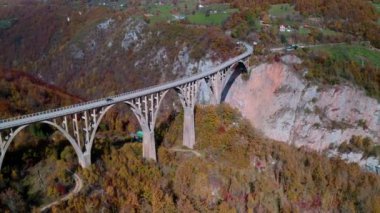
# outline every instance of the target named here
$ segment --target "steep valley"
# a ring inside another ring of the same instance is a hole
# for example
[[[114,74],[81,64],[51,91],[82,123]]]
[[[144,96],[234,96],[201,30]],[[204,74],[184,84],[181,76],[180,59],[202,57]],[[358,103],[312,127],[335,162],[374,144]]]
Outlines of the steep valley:
[[[221,91],[223,103],[215,104],[210,78],[201,79],[194,112],[195,132],[194,150],[184,146],[183,137],[185,114],[176,88],[169,90],[162,103],[153,129],[158,161],[144,159],[142,127],[128,104],[121,102],[107,112],[95,132],[89,167],[83,169],[73,147],[60,131],[40,122],[31,125],[17,135],[7,151],[0,171],[0,212],[39,212],[41,207],[55,201],[61,201],[44,212],[380,212],[380,174],[380,139],[379,69],[357,52],[351,59],[315,48],[324,36],[313,28],[296,28],[311,32],[304,34],[278,32],[279,24],[298,22],[305,14],[296,11],[294,16],[287,13],[303,8],[276,3],[291,1],[249,1],[244,4],[240,0],[222,1],[103,1],[18,0],[14,1],[0,0],[0,120],[8,118],[89,101],[172,81],[206,71],[244,52],[243,41],[254,47],[254,52],[248,61],[249,66],[242,70],[243,63],[231,70],[234,81],[225,81],[229,90]],[[181,8],[197,18],[205,11],[205,17],[215,17],[220,13],[227,18],[221,26],[196,24],[181,18]],[[357,43],[353,47],[371,56],[373,62],[380,58],[376,48]],[[59,200],[74,189],[77,176],[83,186],[78,194],[65,201]],[[310,49],[297,51],[290,42],[298,39],[310,42]],[[315,22],[319,30],[325,26],[316,13],[306,17],[306,25]],[[74,121],[69,127],[79,142],[80,149],[86,149],[85,136],[76,135]],[[13,130],[1,130],[0,154],[4,151],[3,139],[13,134]],[[352,34],[339,37],[345,30],[329,34],[337,41],[353,38]],[[362,36],[375,41],[375,30],[359,29],[368,33]],[[164,18],[167,14],[180,20],[156,21],[157,17]],[[335,17],[335,28],[343,28],[340,17]],[[289,14],[279,18],[275,16],[276,12]],[[220,10],[226,7],[232,14]],[[82,130],[94,127],[95,122]],[[281,50],[272,53],[271,48]],[[106,4],[116,5],[114,9]]]

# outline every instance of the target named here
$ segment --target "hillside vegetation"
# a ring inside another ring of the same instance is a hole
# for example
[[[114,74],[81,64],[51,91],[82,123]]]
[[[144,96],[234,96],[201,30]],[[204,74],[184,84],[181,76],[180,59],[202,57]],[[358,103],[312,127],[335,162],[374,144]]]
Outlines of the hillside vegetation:
[[[175,152],[170,148],[180,146],[182,114],[178,115],[162,133],[163,142],[159,149],[159,163],[155,164],[141,160],[141,144],[127,143],[118,148],[108,142],[97,142],[99,154],[91,168],[79,172],[85,181],[86,185],[83,191],[73,199],[54,208],[52,212],[95,211],[99,210],[120,211],[188,212],[223,211],[268,211],[272,212],[281,211],[289,212],[300,211],[326,211],[335,210],[345,212],[379,212],[380,178],[373,174],[361,172],[357,165],[348,165],[337,159],[329,159],[311,151],[291,147],[285,144],[265,139],[252,129],[248,122],[228,106],[224,105],[217,107],[197,108],[196,115],[197,140],[196,149],[202,156],[199,157],[191,153]],[[9,205],[2,199],[2,209],[10,209]]]
[[[66,93],[54,86],[45,83],[22,72],[13,70],[4,70],[0,68],[0,119],[4,119],[9,117],[31,113],[60,107],[80,102],[82,99]]]
[[[10,28],[0,31],[0,46],[3,51],[0,54],[0,67],[21,70],[41,78],[46,82],[50,82],[70,93],[91,98],[120,93],[170,80],[197,72],[200,59],[218,62],[237,55],[240,51],[229,37],[225,36],[223,31],[215,27],[205,28],[178,23],[171,24],[161,23],[150,25],[134,13],[126,11],[116,11],[103,7],[94,7],[78,9],[74,9],[67,5],[59,6],[44,4],[34,6],[24,7],[12,7],[0,8],[0,20],[13,18],[17,20]],[[99,85],[102,89],[97,89],[92,85]],[[191,69],[186,66],[193,64]]]
[[[380,100],[380,56],[379,52],[375,50],[371,50],[364,46],[356,44],[354,45],[341,44],[343,45],[325,46],[313,49],[310,51],[306,51],[302,50],[298,52],[301,57],[305,58],[305,64],[309,69],[306,75],[306,79],[329,84],[338,84],[347,81],[351,82],[365,90],[368,96],[370,96]]]

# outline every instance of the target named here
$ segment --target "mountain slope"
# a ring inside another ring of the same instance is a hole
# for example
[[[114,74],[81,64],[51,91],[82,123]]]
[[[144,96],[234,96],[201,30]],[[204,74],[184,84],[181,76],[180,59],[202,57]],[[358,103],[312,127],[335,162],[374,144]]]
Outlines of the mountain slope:
[[[40,80],[20,71],[0,69],[0,118],[3,119],[19,115],[55,108],[80,102],[82,99],[78,97],[68,94],[55,86],[49,85]]]
[[[32,74],[73,94],[94,98],[126,91],[160,83],[197,72],[201,67],[201,62],[211,64],[236,55],[242,50],[218,28],[189,26],[180,23],[151,25],[127,11],[114,11],[104,8],[93,7],[76,9],[64,5],[60,6],[42,4],[37,6],[0,8],[1,14],[0,19],[15,19],[11,27],[0,31],[0,49],[5,50],[0,53],[0,66],[7,68],[19,69]]]

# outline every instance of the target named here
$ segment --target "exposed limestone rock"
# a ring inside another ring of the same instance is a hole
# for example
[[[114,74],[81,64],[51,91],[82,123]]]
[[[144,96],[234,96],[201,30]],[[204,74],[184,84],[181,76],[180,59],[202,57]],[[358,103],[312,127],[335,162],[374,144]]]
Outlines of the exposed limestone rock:
[[[260,130],[267,136],[273,139],[294,144],[297,146],[306,146],[318,150],[322,150],[326,148],[331,144],[339,144],[350,139],[354,135],[368,136],[376,142],[380,142],[380,103],[376,100],[365,96],[364,92],[350,85],[324,86],[321,88],[315,85],[310,85],[296,74],[291,67],[282,63],[275,63],[273,64],[263,64],[253,69],[249,80],[245,82],[239,77],[233,85],[227,97],[226,101],[241,111],[243,115],[251,121],[254,127]],[[284,59],[288,63],[298,63],[298,59],[288,57]]]
[[[130,19],[129,18],[126,22],[126,32],[122,41],[121,46],[126,50],[132,46],[139,38],[146,24],[142,21]]]
[[[213,62],[210,55],[208,55],[203,59],[201,60],[197,63],[193,64],[189,64],[187,68],[187,72],[188,72],[193,69],[192,66],[197,67],[196,69],[200,71],[198,72],[205,72],[210,71],[211,68],[215,67],[222,62],[218,61]],[[198,102],[202,104],[207,104],[211,103],[212,99],[212,93],[210,87],[208,86],[204,80],[202,81],[201,81],[199,94],[198,98]]]
[[[359,152],[339,153],[337,149],[335,148],[336,149],[327,150],[327,156],[330,157],[338,157],[348,163],[357,163],[359,166],[368,171],[376,173],[377,167],[379,167],[380,165],[380,160],[377,158],[372,156],[370,157],[366,156],[361,152]]]
[[[182,73],[184,69],[185,71],[185,76],[190,76],[196,73],[201,72],[205,72],[216,66],[222,62],[218,61],[212,61],[211,59],[213,54],[211,53],[207,54],[205,57],[198,61],[191,60],[190,55],[190,51],[188,47],[184,46],[177,56],[176,60],[173,65],[173,69],[172,70],[173,74]],[[211,91],[209,87],[204,80],[203,82],[202,80],[200,87],[198,102],[202,104],[209,104],[211,100]]]
[[[114,21],[111,17],[110,19],[108,19],[105,21],[97,25],[97,28],[100,30],[107,30],[111,25]]]
[[[71,48],[71,56],[75,59],[83,59],[85,55],[83,50],[76,46],[77,45],[72,45]]]

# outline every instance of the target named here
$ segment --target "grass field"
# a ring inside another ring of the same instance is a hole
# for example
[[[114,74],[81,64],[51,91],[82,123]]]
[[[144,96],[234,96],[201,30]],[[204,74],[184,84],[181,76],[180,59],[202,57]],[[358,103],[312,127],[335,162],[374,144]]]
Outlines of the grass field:
[[[356,85],[365,90],[367,95],[375,98],[380,101],[380,86],[378,82],[378,76],[380,72],[380,52],[368,48],[359,44],[340,44],[338,45],[321,46],[319,47],[311,48],[304,58],[309,69],[306,75],[305,74],[306,79],[313,80],[320,82],[335,85],[347,81]],[[299,50],[302,55],[302,50]]]
[[[153,16],[153,18],[151,18],[151,23],[154,23],[164,21],[173,20],[173,16],[171,13],[171,11],[175,8],[171,5],[159,5],[152,7],[149,11]]]
[[[373,3],[373,4],[375,7],[378,13],[380,13],[380,3]]]
[[[292,6],[289,4],[274,4],[276,5],[271,5],[270,10],[269,8],[269,13],[271,16],[282,17],[293,14],[295,13],[294,6]]]
[[[317,49],[325,50],[326,51],[331,54],[331,58],[332,57],[338,61],[343,61],[349,59],[353,60],[359,63],[359,64],[368,62],[375,66],[376,67],[380,68],[380,52],[373,50],[369,49],[366,47],[359,44],[355,44],[351,45],[347,44],[338,44],[340,45],[328,46],[318,47]]]
[[[215,4],[207,5],[202,8],[195,10],[195,5],[193,1],[187,0],[189,1],[181,1],[176,8],[173,4],[157,5],[153,5],[149,6],[148,11],[152,16],[150,19],[152,23],[175,20],[175,19],[172,13],[174,11],[184,16],[189,22],[193,24],[204,25],[222,25],[225,20],[227,20],[230,15],[239,10],[235,9],[231,9],[228,4]]]
[[[339,35],[339,32],[334,31],[329,29],[324,29],[320,28],[319,30],[321,31],[324,36],[335,36]],[[307,36],[311,31],[310,29],[306,28],[299,28],[299,30],[298,31],[294,31],[296,32],[300,35],[303,36]],[[280,34],[283,34],[287,36],[289,36],[294,32],[283,32]]]
[[[308,35],[310,33],[310,29],[306,28],[300,28],[298,31],[300,35]]]
[[[380,3],[373,3],[374,6],[379,14],[380,14]],[[377,22],[380,26],[380,17]]]
[[[214,14],[210,14],[209,16],[206,15],[206,11],[199,11],[197,12],[193,15],[189,15],[187,18],[189,22],[193,24],[206,25],[222,25],[225,20],[227,20],[230,15],[239,10],[236,9],[227,9],[223,10],[214,10],[218,12]]]

